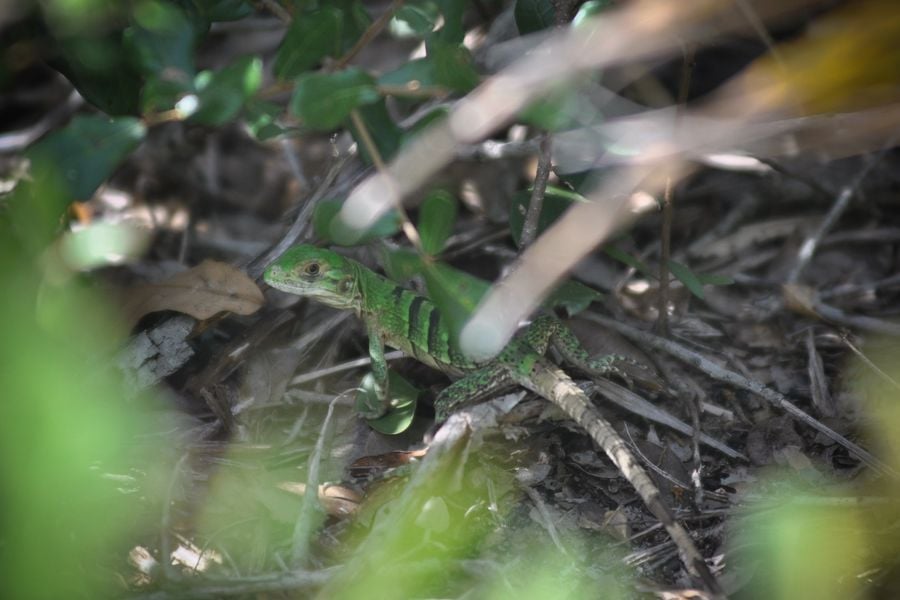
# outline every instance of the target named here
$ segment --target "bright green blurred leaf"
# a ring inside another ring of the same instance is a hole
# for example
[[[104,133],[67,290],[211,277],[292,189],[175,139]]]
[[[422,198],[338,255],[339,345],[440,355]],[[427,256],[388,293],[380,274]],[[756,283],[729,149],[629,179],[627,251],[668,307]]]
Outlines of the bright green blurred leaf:
[[[290,79],[301,75],[320,62],[323,57],[337,55],[341,50],[340,35],[344,17],[343,11],[327,5],[313,12],[302,13],[295,16],[284,38],[276,56],[273,68],[275,75],[281,79]]]
[[[3,495],[3,542],[0,548],[0,569],[3,573],[3,595],[10,598],[107,598],[123,592],[115,570],[101,567],[124,561],[124,552],[157,520],[161,489],[151,482],[171,468],[171,451],[177,446],[164,433],[181,427],[147,410],[143,397],[126,400],[129,396],[109,366],[111,352],[122,333],[114,325],[116,309],[77,280],[67,285],[51,285],[42,280],[41,264],[22,252],[15,235],[0,218],[0,294],[5,302],[0,315],[0,328],[7,343],[0,344],[0,379],[3,383],[3,400],[0,404],[0,489]],[[58,205],[55,199],[36,195],[30,199],[39,204]],[[42,206],[15,206],[16,211],[41,212]]]
[[[323,130],[329,130],[337,127],[347,119],[352,111],[360,106],[377,102],[380,98],[373,78],[359,69],[351,68],[335,73],[317,73],[305,75],[298,80],[295,92],[291,101],[291,109],[308,127]]]
[[[457,344],[460,331],[490,286],[488,282],[442,263],[437,263],[424,266],[423,274],[428,290],[428,294],[439,310],[442,316],[447,322],[451,337],[451,344]]]
[[[458,208],[456,199],[449,193],[443,190],[436,190],[428,194],[419,210],[418,226],[423,249],[428,254],[434,256],[441,252],[455,225]]]
[[[313,228],[320,239],[340,245],[354,245],[366,243],[373,240],[390,236],[398,231],[400,222],[398,214],[393,210],[389,211],[384,215],[369,229],[361,235],[348,231],[343,231],[340,220],[335,219],[343,204],[343,200],[334,199],[322,201],[315,209],[313,216]]]
[[[140,257],[149,246],[151,239],[150,230],[122,224],[115,224],[98,222],[78,231],[67,232],[60,240],[60,254],[67,265],[74,270],[87,270],[134,260]]]
[[[869,561],[878,554],[872,536],[872,516],[863,515],[856,506],[821,506],[808,501],[793,502],[789,493],[782,492],[779,497],[773,497],[738,523],[731,537],[738,549],[732,553],[739,557],[738,565],[753,565],[754,576],[747,587],[747,597],[780,599],[813,598],[820,600],[837,600],[865,597],[862,587],[871,583],[864,575],[875,565]],[[795,494],[813,500],[808,490],[797,490]]]
[[[673,276],[683,283],[688,290],[695,296],[700,299],[704,299],[703,283],[693,271],[685,265],[673,260],[669,260],[669,269]]]
[[[235,118],[242,108],[245,102],[255,94],[262,82],[262,60],[256,57],[243,57],[216,73],[204,72],[200,74],[195,82],[198,92],[199,109],[191,117],[192,121],[208,125],[221,125]]]
[[[422,257],[415,251],[399,248],[401,249],[384,249],[382,256],[382,263],[386,273],[390,279],[402,284],[423,271],[425,267],[425,263]]]
[[[462,92],[468,92],[479,84],[480,80],[479,76],[472,65],[471,53],[463,45],[448,43],[437,39],[430,42],[427,50],[434,67],[434,76],[436,83],[452,90]]]
[[[556,14],[555,9],[551,0],[516,0],[514,11],[514,17],[520,34],[524,35],[552,27],[556,24]]]
[[[368,419],[367,423],[380,434],[393,435],[401,433],[410,427],[414,417],[417,401],[420,391],[397,373],[389,370],[388,394],[391,399],[392,408],[387,414],[377,419]],[[364,377],[356,396],[356,410],[362,414],[377,412],[381,407],[381,403],[376,396],[374,389],[375,380],[373,375],[369,373]]]
[[[127,155],[135,148],[145,135],[145,127],[139,120],[132,118],[120,118],[112,119],[97,115],[75,117],[67,126],[50,134],[28,149],[26,153],[32,163],[32,172],[35,177],[47,177],[58,178],[66,188],[65,192],[70,200],[90,198],[99,185],[104,182]]]

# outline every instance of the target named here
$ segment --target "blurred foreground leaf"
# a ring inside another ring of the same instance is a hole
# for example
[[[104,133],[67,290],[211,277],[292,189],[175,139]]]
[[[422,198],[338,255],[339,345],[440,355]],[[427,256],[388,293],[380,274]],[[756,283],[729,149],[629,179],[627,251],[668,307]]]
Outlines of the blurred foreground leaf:
[[[113,119],[97,115],[75,117],[67,126],[50,134],[28,149],[27,155],[32,162],[33,178],[50,177],[62,183],[69,201],[89,199],[102,182],[108,178],[119,164],[137,145],[144,137],[146,129],[138,119],[124,117]]]

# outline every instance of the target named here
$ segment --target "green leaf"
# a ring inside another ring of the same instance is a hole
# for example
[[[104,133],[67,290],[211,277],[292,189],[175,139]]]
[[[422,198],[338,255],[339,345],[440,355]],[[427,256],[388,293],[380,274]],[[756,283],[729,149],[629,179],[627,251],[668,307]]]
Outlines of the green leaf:
[[[414,37],[423,38],[429,35],[434,28],[437,18],[437,10],[429,11],[423,6],[404,5],[391,19],[390,28],[392,33],[397,37],[401,38]]]
[[[603,249],[606,254],[612,258],[626,265],[635,269],[650,278],[656,278],[658,275],[650,270],[649,266],[630,254],[622,250],[616,244],[608,244]]]
[[[579,194],[553,186],[547,186],[544,196],[541,213],[538,219],[538,235],[544,231],[551,225],[570,207],[573,202],[585,202],[585,198]],[[528,207],[530,203],[531,191],[526,190],[515,193],[510,209],[509,222],[513,238],[516,244],[520,245],[521,234]]]
[[[524,35],[552,27],[556,24],[556,14],[554,6],[550,0],[516,0],[514,11],[514,16],[516,24],[520,34]]]
[[[323,57],[330,55],[335,56],[341,51],[340,36],[344,15],[342,10],[326,6],[318,10],[298,15],[293,20],[277,53],[273,68],[275,74],[278,78],[285,79],[293,78],[301,75],[320,62]]]
[[[285,133],[286,129],[278,124],[278,119],[283,109],[277,104],[265,101],[252,99],[245,104],[245,110],[244,119],[251,134],[259,140],[264,141],[271,138]]]
[[[101,36],[93,36],[89,38],[72,38],[58,41],[58,57],[51,61],[51,65],[65,75],[85,100],[109,115],[134,115],[139,113],[142,77],[131,60],[131,53],[123,49],[123,44],[121,31]]]
[[[341,53],[345,52],[351,49],[371,24],[372,22],[367,11],[359,0],[352,0],[348,5],[345,1],[342,7],[344,15],[342,22],[341,37]]]
[[[572,21],[572,27],[578,27],[591,17],[611,9],[615,6],[613,0],[589,0],[582,4]]]
[[[44,177],[59,179],[70,199],[89,199],[95,191],[113,172],[118,165],[142,140],[146,132],[144,125],[136,118],[121,118],[111,119],[102,115],[77,116],[65,127],[50,134],[28,149],[26,154],[32,163],[32,173],[35,178]]]
[[[443,27],[436,32],[435,37],[446,42],[457,44],[461,44],[464,38],[465,32],[463,21],[464,12],[467,7],[468,0],[436,0],[444,20]]]
[[[256,93],[262,83],[262,59],[244,56],[215,74],[204,70],[195,80],[199,105],[197,112],[190,116],[192,121],[209,125],[220,125],[233,119],[243,107],[244,103]]]
[[[715,274],[697,274],[698,279],[705,285],[715,285],[719,286],[734,285],[734,279],[725,275]]]
[[[593,302],[602,298],[602,294],[592,288],[574,280],[568,280],[556,288],[542,304],[546,309],[563,308],[570,317],[584,310]]]
[[[385,248],[382,254],[382,264],[388,277],[398,283],[404,283],[416,275],[423,272],[426,264],[422,257],[417,252],[403,248],[397,249],[389,249]]]
[[[384,99],[380,98],[377,102],[359,107],[358,112],[360,118],[367,129],[379,153],[384,161],[390,160],[400,148],[404,138],[404,132],[393,120],[388,112]],[[351,122],[349,126],[350,131],[359,148],[361,155],[365,162],[371,165],[373,162],[368,149],[355,125]]]
[[[448,324],[451,344],[457,344],[460,331],[490,286],[488,282],[442,263],[434,263],[425,266],[422,273],[425,280],[429,295]]]
[[[123,32],[124,40],[131,46],[137,57],[139,67],[146,76],[177,80],[187,83],[193,78],[195,72],[193,50],[202,25],[196,21],[181,6],[152,0],[146,0],[135,5],[133,13],[134,24]]]
[[[668,264],[670,272],[685,285],[690,292],[698,298],[703,299],[704,295],[703,284],[699,278],[685,265],[671,259]]]
[[[420,87],[433,87],[438,84],[433,61],[429,57],[425,57],[407,62],[397,69],[381,76],[378,80],[379,85],[391,85],[402,86],[410,84],[412,82],[418,82]]]
[[[479,76],[472,65],[471,53],[463,45],[444,42],[440,40],[434,40],[427,45],[428,57],[432,60],[434,67],[434,75],[436,83],[455,91],[468,92],[479,84],[480,80]]]
[[[332,199],[323,201],[315,208],[313,216],[313,227],[318,237],[324,241],[328,241],[340,245],[357,245],[392,235],[399,230],[400,219],[396,211],[392,210],[383,215],[375,224],[360,236],[354,232],[344,231],[339,220],[335,219],[343,204],[343,200]]]
[[[374,103],[381,99],[372,77],[356,67],[334,73],[317,73],[305,75],[298,80],[295,92],[291,102],[291,109],[308,127],[323,130],[329,130],[337,127],[347,119],[353,110],[363,105]]]
[[[392,407],[388,413],[377,419],[367,419],[368,424],[378,432],[388,435],[393,435],[401,433],[409,427],[413,420],[420,391],[401,376],[393,371],[388,371],[388,394],[391,400]],[[356,393],[356,410],[362,414],[371,414],[378,411],[382,406],[376,395],[374,389],[375,380],[373,374],[367,373],[360,385],[361,389]]]
[[[458,208],[456,199],[448,192],[443,190],[436,190],[428,194],[421,206],[418,219],[419,231],[423,249],[428,254],[434,256],[440,253],[453,230],[456,221]]]

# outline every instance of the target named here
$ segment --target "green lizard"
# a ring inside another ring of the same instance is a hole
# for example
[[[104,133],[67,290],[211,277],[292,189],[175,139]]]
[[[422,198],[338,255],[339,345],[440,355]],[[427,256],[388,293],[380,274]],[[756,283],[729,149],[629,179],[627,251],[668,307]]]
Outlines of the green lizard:
[[[588,432],[635,488],[649,509],[663,524],[678,547],[682,560],[692,574],[702,576],[713,590],[715,583],[689,536],[660,498],[658,489],[632,454],[626,443],[568,375],[543,356],[552,345],[566,361],[593,377],[622,373],[614,366],[617,356],[591,359],[570,330],[554,317],[539,316],[521,337],[513,339],[495,359],[483,364],[474,363],[459,352],[450,341],[450,333],[437,308],[429,299],[404,288],[381,276],[359,263],[328,250],[306,245],[292,247],[267,268],[263,277],[267,284],[282,291],[311,298],[328,306],[354,311],[366,324],[369,338],[369,350],[378,398],[383,402],[382,413],[389,408],[388,371],[383,349],[387,344],[432,367],[459,378],[439,394],[435,402],[437,420],[443,420],[461,404],[483,400],[503,389],[517,384],[551,401]]]

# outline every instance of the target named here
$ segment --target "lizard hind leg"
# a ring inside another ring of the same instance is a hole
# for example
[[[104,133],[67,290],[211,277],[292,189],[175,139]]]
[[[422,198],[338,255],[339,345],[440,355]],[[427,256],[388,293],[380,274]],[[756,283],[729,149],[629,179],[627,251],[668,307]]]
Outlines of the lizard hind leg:
[[[498,365],[492,365],[479,368],[470,372],[441,391],[434,402],[435,412],[435,418],[438,423],[445,421],[451,413],[463,406],[483,401],[513,385],[513,380],[505,369]]]
[[[629,364],[645,370],[646,366],[635,360],[625,356],[613,354],[592,358],[572,331],[556,318],[548,316],[542,316],[535,320],[532,326],[539,329],[534,335],[536,344],[532,342],[530,337],[526,337],[530,345],[537,351],[545,354],[549,345],[555,348],[562,357],[563,361],[582,371],[592,378],[606,377],[613,375],[622,379],[631,387],[633,383],[631,377],[616,364],[618,363]]]

